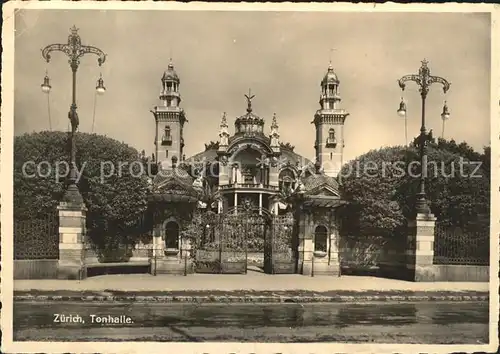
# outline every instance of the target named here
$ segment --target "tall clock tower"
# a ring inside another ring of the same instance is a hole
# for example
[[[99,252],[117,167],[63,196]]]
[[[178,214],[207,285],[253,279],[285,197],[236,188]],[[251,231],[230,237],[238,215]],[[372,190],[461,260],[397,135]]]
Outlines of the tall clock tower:
[[[316,132],[315,146],[316,154],[316,161],[320,163],[322,169],[327,176],[337,178],[343,163],[344,135],[344,126],[345,120],[349,113],[344,109],[340,108],[339,80],[330,63],[327,72],[321,82],[320,109],[316,111],[313,122],[315,124]]]
[[[184,159],[184,154],[183,150],[184,146],[183,131],[184,125],[187,121],[184,110],[180,107],[181,97],[179,92],[180,80],[174,68],[172,62],[170,62],[167,69],[161,78],[162,88],[159,98],[160,104],[151,111],[154,116],[156,125],[155,134],[155,158],[160,168],[165,169],[171,168],[173,161],[179,162]]]

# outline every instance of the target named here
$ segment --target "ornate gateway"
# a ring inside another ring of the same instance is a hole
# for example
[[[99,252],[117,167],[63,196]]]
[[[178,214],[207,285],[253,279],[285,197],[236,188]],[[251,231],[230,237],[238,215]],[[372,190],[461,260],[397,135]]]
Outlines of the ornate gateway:
[[[249,266],[256,266],[271,274],[288,273],[294,273],[296,269],[295,264],[296,260],[293,241],[293,218],[286,216],[272,216],[268,211],[251,208],[247,206],[241,206],[226,213],[216,215],[204,225],[204,229],[196,247],[196,271],[200,273],[245,274]]]

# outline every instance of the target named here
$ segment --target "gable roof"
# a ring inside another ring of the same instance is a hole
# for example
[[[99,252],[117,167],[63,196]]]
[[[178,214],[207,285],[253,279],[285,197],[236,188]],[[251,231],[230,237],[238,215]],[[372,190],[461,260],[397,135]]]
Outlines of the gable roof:
[[[321,187],[325,187],[332,190],[337,194],[339,193],[339,184],[337,180],[322,173],[315,173],[317,174],[312,174],[302,179],[302,182],[307,192],[317,190]]]
[[[176,185],[188,189],[186,190],[192,189],[192,185],[194,180],[184,169],[177,167],[176,168],[170,169],[159,170],[155,176],[153,180],[153,192],[161,190],[163,186],[170,185],[168,186]]]

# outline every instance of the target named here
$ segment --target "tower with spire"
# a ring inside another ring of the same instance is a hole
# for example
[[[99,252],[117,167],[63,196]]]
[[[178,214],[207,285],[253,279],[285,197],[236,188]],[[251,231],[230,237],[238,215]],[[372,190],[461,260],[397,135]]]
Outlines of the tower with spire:
[[[339,92],[339,86],[340,82],[330,61],[328,69],[321,82],[320,109],[316,111],[313,122],[316,130],[315,148],[316,154],[316,162],[327,176],[333,177],[337,177],[340,171],[343,160],[344,136],[344,126],[345,120],[349,113],[344,109],[340,108],[340,104],[341,98]]]
[[[226,112],[224,112],[221,120],[219,134],[219,148],[220,150],[224,150],[228,147],[230,134],[229,134],[227,121]]]
[[[184,125],[187,121],[184,110],[180,107],[181,97],[179,92],[180,80],[174,68],[171,59],[167,69],[161,78],[162,87],[159,98],[159,105],[152,110],[155,120],[156,125],[155,138],[155,152],[156,160],[160,168],[165,169],[170,169],[175,162],[183,160],[183,150],[184,146],[183,131]]]
[[[280,144],[279,140],[280,136],[278,131],[279,127],[277,123],[277,119],[276,114],[275,112],[273,115],[271,127],[270,140],[270,145],[274,152],[279,152],[280,148]]]

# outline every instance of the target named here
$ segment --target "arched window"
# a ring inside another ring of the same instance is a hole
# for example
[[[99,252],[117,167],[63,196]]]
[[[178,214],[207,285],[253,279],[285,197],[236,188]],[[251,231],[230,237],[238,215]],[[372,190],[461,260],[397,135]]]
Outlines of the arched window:
[[[318,251],[327,252],[327,236],[328,234],[326,226],[320,225],[315,228],[314,241],[314,251]]]
[[[284,191],[286,190],[290,191],[294,189],[295,187],[295,175],[292,170],[291,170],[287,168],[287,169],[282,170],[279,175],[279,186],[280,190]]]
[[[171,145],[172,141],[171,134],[171,130],[170,126],[166,125],[164,129],[164,133],[162,137],[162,145]]]
[[[332,128],[330,128],[329,131],[329,139],[333,142],[335,139],[335,130]]]
[[[328,136],[326,144],[327,147],[331,147],[335,148],[337,144],[335,134],[335,130],[332,128],[330,128],[328,132]]]
[[[165,247],[168,249],[178,249],[179,247],[179,225],[174,221],[169,221],[165,226]]]

